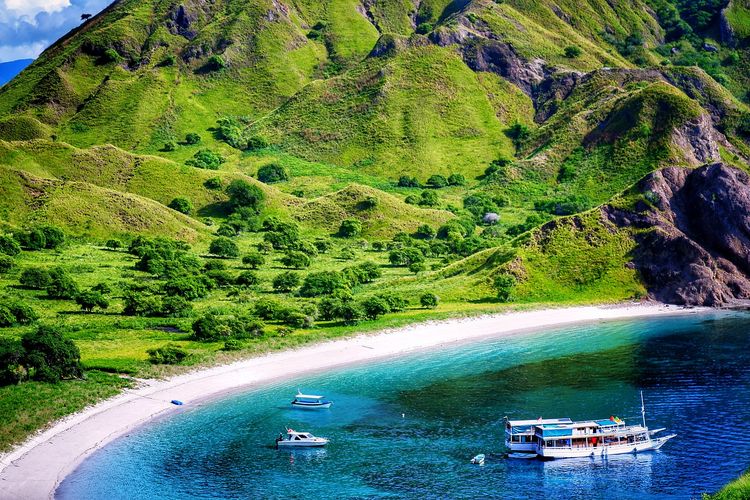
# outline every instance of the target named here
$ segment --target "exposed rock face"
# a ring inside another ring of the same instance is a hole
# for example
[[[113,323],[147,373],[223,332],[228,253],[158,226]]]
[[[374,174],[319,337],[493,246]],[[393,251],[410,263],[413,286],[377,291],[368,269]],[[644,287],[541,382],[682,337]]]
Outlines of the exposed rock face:
[[[720,159],[718,145],[727,141],[719,132],[714,129],[713,124],[710,118],[706,113],[697,118],[686,123],[680,127],[675,129],[672,136],[672,141],[683,151],[685,158],[694,165],[701,165]]]
[[[183,4],[181,4],[174,7],[170,13],[167,23],[167,27],[172,34],[179,35],[184,37],[189,40],[193,39],[197,36],[197,32],[191,27],[198,17],[197,14]]]
[[[726,15],[727,10],[731,7],[731,0],[730,0],[729,4],[721,11],[720,16],[720,32],[721,42],[726,45],[733,48],[737,46],[737,40],[736,35],[734,29],[728,19]]]
[[[720,164],[712,164],[692,170],[674,167],[665,168],[648,176],[638,186],[654,206],[642,206],[635,212],[609,207],[603,208],[604,214],[618,226],[642,229],[636,236],[638,246],[633,256],[633,263],[641,274],[652,296],[659,301],[690,305],[718,306],[750,298],[750,177],[745,172]]]

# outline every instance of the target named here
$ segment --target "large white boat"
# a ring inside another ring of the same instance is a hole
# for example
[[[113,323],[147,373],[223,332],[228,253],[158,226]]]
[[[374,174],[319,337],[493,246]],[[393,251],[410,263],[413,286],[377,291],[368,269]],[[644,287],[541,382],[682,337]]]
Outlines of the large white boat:
[[[506,444],[512,452],[524,452],[537,455],[542,458],[554,458],[595,457],[657,450],[676,434],[672,434],[659,437],[654,436],[665,429],[648,430],[645,420],[645,409],[642,398],[642,410],[643,421],[642,425],[628,425],[622,420],[614,416],[607,419],[572,422],[568,419],[552,419],[532,421],[511,421],[506,419]],[[530,425],[530,430],[525,428]]]
[[[325,409],[330,408],[333,403],[325,399],[324,396],[303,394],[299,390],[291,404],[294,408],[311,409]]]
[[[291,429],[287,429],[287,436],[280,435],[276,439],[276,448],[285,447],[322,447],[328,444],[329,440],[327,438],[317,437],[313,436],[311,433],[305,432],[298,432]]]

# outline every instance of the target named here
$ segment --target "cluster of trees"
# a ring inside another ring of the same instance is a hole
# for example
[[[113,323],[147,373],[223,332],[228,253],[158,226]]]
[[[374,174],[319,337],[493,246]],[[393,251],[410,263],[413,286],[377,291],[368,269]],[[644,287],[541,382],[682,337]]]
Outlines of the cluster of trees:
[[[66,238],[64,231],[59,227],[51,225],[41,225],[15,232],[9,235],[0,234],[0,256],[6,257],[0,261],[0,272],[6,272],[12,268],[12,263],[8,261],[7,257],[13,258],[20,253],[22,248],[27,250],[34,251],[46,249],[56,249],[64,245]]]
[[[0,385],[16,384],[28,379],[49,382],[58,382],[65,379],[78,378],[84,376],[80,360],[80,352],[76,345],[71,340],[64,337],[61,330],[57,327],[46,325],[41,325],[34,330],[24,335],[20,340],[5,338],[0,338]]]
[[[45,290],[49,298],[60,300],[75,300],[83,311],[92,312],[95,308],[106,309],[110,306],[107,296],[111,292],[111,288],[105,283],[101,283],[87,290],[81,290],[80,287],[67,270],[61,267],[54,267],[49,269],[40,267],[28,267],[23,270],[19,278],[20,284],[27,288],[37,290]]]
[[[249,120],[244,118],[230,117],[225,117],[218,120],[218,129],[220,138],[234,148],[242,150],[257,150],[265,148],[269,146],[268,141],[262,135],[256,134],[252,134],[247,127]]]
[[[424,186],[434,189],[438,189],[450,186],[462,186],[466,184],[466,179],[464,175],[459,173],[453,173],[446,178],[445,176],[438,174],[431,175],[424,184]],[[398,187],[403,187],[416,188],[423,187],[419,180],[413,176],[404,175],[400,177],[397,183]]]
[[[193,339],[200,341],[217,341],[221,340],[254,338],[261,337],[264,333],[265,324],[258,317],[249,315],[222,315],[215,311],[210,311],[194,321],[192,325]]]
[[[15,300],[4,300],[0,302],[0,327],[9,327],[29,324],[37,320],[39,316],[32,307],[21,301]]]
[[[204,148],[196,152],[192,158],[186,161],[186,165],[209,170],[218,170],[221,165],[226,161],[224,157],[210,149]]]

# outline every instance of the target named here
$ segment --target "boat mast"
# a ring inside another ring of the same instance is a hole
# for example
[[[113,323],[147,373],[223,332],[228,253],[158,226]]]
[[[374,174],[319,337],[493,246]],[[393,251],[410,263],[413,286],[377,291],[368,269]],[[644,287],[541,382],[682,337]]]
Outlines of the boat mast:
[[[641,409],[643,424],[644,429],[646,427],[645,412],[645,408],[643,396],[643,391],[641,390],[640,392],[642,405]]]

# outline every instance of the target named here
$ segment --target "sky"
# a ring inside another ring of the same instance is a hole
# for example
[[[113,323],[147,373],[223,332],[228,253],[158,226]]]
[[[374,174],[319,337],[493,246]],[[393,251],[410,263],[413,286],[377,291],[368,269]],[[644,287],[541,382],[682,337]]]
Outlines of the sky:
[[[113,1],[111,0],[0,0],[0,63],[20,59],[35,58],[46,48],[70,30],[81,23],[80,17],[82,13],[96,14]]]

